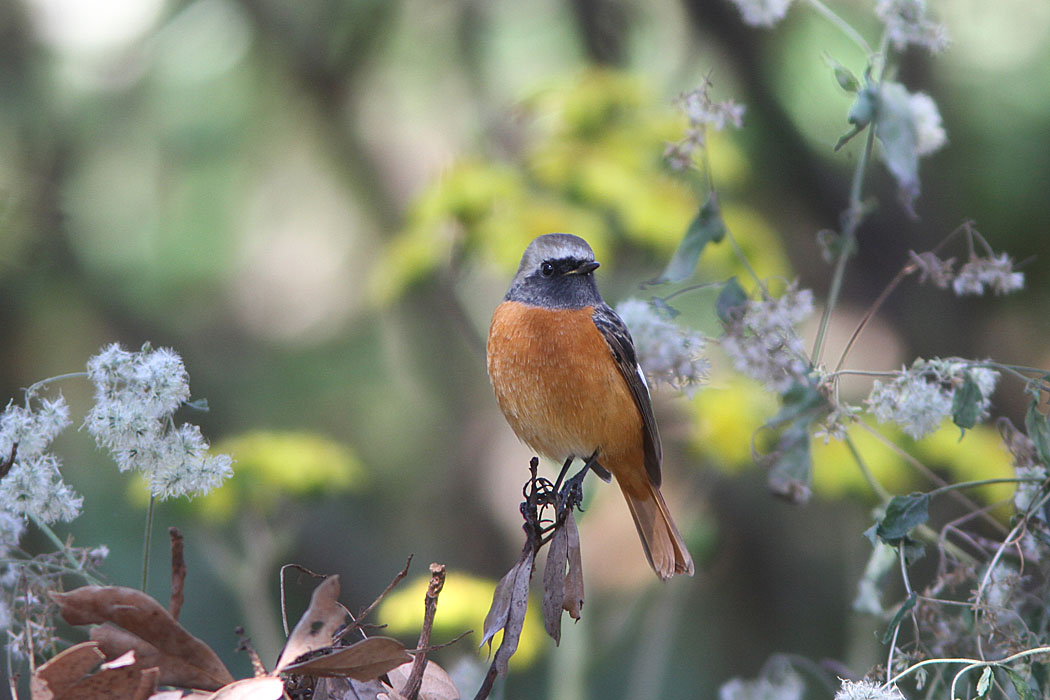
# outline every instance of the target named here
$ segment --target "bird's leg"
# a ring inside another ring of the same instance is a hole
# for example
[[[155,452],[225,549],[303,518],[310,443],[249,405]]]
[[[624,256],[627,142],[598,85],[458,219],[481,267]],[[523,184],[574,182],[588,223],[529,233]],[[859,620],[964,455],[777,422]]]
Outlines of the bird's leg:
[[[557,494],[567,473],[575,457],[570,455],[565,461],[555,482],[554,481],[553,491]]]
[[[595,450],[578,473],[566,481],[557,496],[558,506],[557,523],[563,522],[567,514],[574,508],[582,510],[581,506],[583,498],[582,484],[588,472],[593,470],[596,474],[601,474],[596,470],[602,468],[597,459],[598,451]]]

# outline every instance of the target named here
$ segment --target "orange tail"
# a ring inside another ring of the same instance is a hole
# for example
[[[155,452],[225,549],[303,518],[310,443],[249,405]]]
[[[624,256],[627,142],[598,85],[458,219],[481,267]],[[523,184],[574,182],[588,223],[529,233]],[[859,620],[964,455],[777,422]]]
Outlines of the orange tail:
[[[694,563],[671,517],[666,504],[659,489],[646,481],[646,489],[637,494],[628,492],[621,484],[621,489],[627,501],[649,563],[660,578],[666,580],[677,574],[694,575]]]

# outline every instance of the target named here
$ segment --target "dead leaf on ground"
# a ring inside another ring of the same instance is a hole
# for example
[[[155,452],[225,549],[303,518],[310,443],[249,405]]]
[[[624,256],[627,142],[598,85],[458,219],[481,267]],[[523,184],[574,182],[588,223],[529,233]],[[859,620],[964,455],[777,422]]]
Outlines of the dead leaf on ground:
[[[573,514],[570,510],[565,522],[565,529],[567,537],[567,551],[568,569],[565,579],[563,608],[575,620],[579,620],[584,602],[584,586],[582,560],[579,531]]]
[[[284,696],[284,683],[281,679],[273,677],[260,677],[237,681],[227,685],[208,696],[203,700],[278,700]]]
[[[412,659],[401,642],[388,637],[374,636],[344,647],[332,647],[330,651],[302,662],[285,665],[283,672],[323,677],[328,676],[338,676],[347,677],[360,681],[372,680],[404,663],[410,663]]]
[[[526,545],[519,560],[498,583],[494,592],[493,601],[484,623],[482,645],[490,642],[497,632],[504,630],[503,640],[494,657],[494,663],[500,675],[506,675],[509,659],[516,650],[523,626],[528,603],[529,587],[535,561],[535,553],[530,545]]]
[[[445,670],[437,664],[428,660],[423,673],[422,683],[418,696],[419,700],[456,700],[460,699],[460,693]],[[408,663],[397,667],[388,672],[388,676],[393,688],[404,688],[410,675],[412,663]]]
[[[147,700],[156,688],[158,673],[156,668],[141,668],[136,665],[134,656],[131,652],[111,662],[105,662],[105,657],[96,642],[84,642],[64,651],[37,669],[31,680],[31,695],[34,700]]]
[[[130,649],[136,651],[137,660],[134,668],[142,668],[147,662],[161,669],[159,683],[214,690],[233,682],[232,676],[209,646],[189,633],[153,598],[138,590],[122,587],[85,586],[66,593],[50,593],[51,597],[59,607],[63,620],[72,625],[112,623],[118,627],[98,627],[92,630],[92,637],[96,639],[107,658],[117,657]]]
[[[314,695],[312,700],[371,700],[386,692],[387,688],[377,680],[373,680],[364,682],[342,677],[328,677],[318,679],[314,688]]]
[[[85,642],[73,646],[58,654],[36,670],[31,679],[31,695],[34,700],[50,700],[61,697],[76,683],[105,661],[105,657],[95,642]]]
[[[309,606],[295,626],[277,663],[274,673],[279,673],[304,654],[330,646],[333,642],[334,633],[343,625],[347,616],[346,611],[338,602],[340,587],[339,577],[334,575],[328,577],[314,589]]]

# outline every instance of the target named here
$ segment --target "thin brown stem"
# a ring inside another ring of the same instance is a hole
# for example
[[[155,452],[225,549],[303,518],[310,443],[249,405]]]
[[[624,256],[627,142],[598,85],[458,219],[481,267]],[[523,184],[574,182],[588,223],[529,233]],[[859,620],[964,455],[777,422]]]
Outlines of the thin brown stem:
[[[416,700],[421,687],[427,659],[426,659],[438,598],[444,584],[446,575],[446,569],[445,565],[433,562],[430,566],[431,577],[425,597],[425,605],[424,620],[417,647],[418,651],[415,656],[408,678],[400,693],[408,700]]]

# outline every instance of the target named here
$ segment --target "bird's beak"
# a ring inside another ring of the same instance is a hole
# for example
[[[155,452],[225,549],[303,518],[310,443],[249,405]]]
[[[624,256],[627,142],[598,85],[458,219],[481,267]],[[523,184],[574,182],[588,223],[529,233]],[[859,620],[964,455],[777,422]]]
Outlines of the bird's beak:
[[[596,261],[589,261],[582,264],[575,269],[570,271],[569,274],[584,275],[591,273],[601,265]]]

